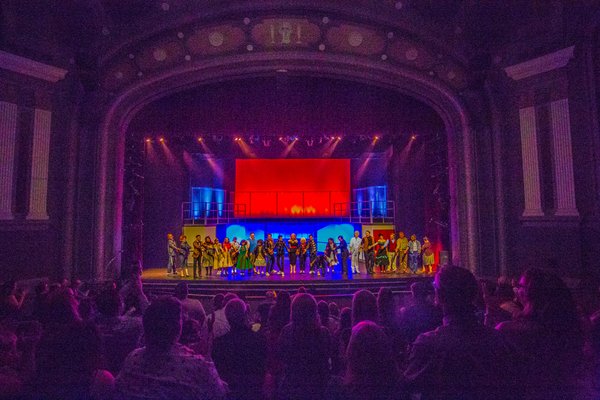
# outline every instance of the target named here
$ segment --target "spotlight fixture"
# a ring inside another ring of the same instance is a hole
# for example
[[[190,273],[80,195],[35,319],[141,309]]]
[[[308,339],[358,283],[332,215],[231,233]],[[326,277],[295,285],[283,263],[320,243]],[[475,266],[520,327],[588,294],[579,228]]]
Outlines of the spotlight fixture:
[[[341,136],[337,136],[337,140],[341,140]]]
[[[164,137],[159,137],[158,141],[161,143],[164,143],[165,141]]]
[[[202,142],[203,141],[202,137],[198,137],[197,140],[198,142]]]
[[[415,140],[417,139],[417,135],[416,134],[412,134],[410,139],[414,141]]]
[[[279,139],[281,141],[283,141],[283,137],[280,136]]]
[[[379,138],[379,136],[374,136],[374,140],[378,140]]]
[[[145,138],[145,142],[147,143],[151,143],[153,141],[149,138]]]

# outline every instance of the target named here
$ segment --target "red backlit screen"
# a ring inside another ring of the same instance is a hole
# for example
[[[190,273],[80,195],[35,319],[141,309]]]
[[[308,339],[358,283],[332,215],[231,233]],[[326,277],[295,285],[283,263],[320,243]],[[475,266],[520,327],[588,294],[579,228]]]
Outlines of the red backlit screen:
[[[333,217],[347,210],[347,204],[350,200],[350,159],[237,159],[236,163],[235,190],[235,216],[240,217],[249,217],[253,218],[264,217],[274,218],[279,217]]]

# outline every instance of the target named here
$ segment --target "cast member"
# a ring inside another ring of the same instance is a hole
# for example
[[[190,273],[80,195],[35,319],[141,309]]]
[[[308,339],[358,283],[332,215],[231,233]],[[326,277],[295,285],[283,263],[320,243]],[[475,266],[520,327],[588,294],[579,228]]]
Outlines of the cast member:
[[[407,260],[408,256],[408,239],[402,231],[399,234],[397,248],[397,252],[399,259],[400,269],[400,273],[409,273]]]
[[[351,238],[349,245],[349,250],[351,255],[351,259],[352,273],[355,274],[359,274],[359,257],[362,247],[362,240],[359,235],[360,235],[359,231],[355,231],[353,238]]]
[[[231,254],[233,269],[233,274],[237,274],[237,260],[240,248],[240,244],[238,241],[237,237],[233,237],[231,244]]]
[[[267,263],[266,256],[266,252],[263,240],[257,240],[257,245],[254,251],[254,271],[259,275],[265,275],[265,271]]]
[[[317,271],[317,273],[316,271],[317,276],[325,276],[328,263],[326,256],[323,254],[319,255],[317,255],[314,260],[311,261],[311,268]]]
[[[365,231],[365,236],[362,240],[362,249],[364,253],[365,259],[366,274],[374,274],[374,265],[375,259],[374,250],[375,244],[372,236],[369,230]]]
[[[314,239],[313,235],[309,235],[307,243],[308,248],[309,258],[310,274],[314,274],[315,272],[314,267],[315,269],[315,264],[314,260],[316,259],[317,255],[317,245],[315,240]]]
[[[198,279],[201,274],[201,247],[202,243],[200,235],[196,235],[195,241],[192,243],[193,249],[192,255],[193,261],[193,278]]]
[[[347,243],[341,234],[338,238],[339,243],[338,248],[339,253],[340,251],[341,261],[341,266],[342,274],[350,274],[349,265],[348,266],[349,256],[349,252]]]
[[[298,249],[300,274],[304,274],[305,272],[306,262],[308,254],[308,246],[306,238],[301,238],[300,240],[300,244]]]
[[[421,243],[416,239],[416,235],[412,234],[408,243],[408,261],[409,267],[412,273],[416,274],[419,268],[419,257],[421,250]]]
[[[176,263],[177,265],[176,257],[179,252],[179,250],[175,241],[173,234],[169,233],[167,234],[168,244],[168,261],[167,274],[172,274],[177,275],[176,268],[177,268]]]
[[[187,237],[185,235],[181,235],[179,239],[180,241],[178,259],[179,257],[179,265],[182,270],[181,276],[189,277],[188,265],[188,259],[191,247],[187,241]]]
[[[279,272],[283,277],[284,275],[284,257],[286,249],[286,245],[281,234],[280,236],[279,234],[277,242],[275,244],[275,253],[277,265]]]
[[[299,242],[296,238],[296,234],[292,233],[288,241],[287,248],[289,260],[290,268],[290,273],[295,275],[296,271]]]
[[[387,254],[389,262],[387,270],[389,272],[395,273],[397,270],[396,264],[397,262],[397,249],[398,251],[397,241],[393,232],[388,240]]]
[[[243,277],[250,270],[251,266],[248,253],[249,251],[248,241],[242,240],[240,244],[239,254],[237,260],[237,264],[236,268],[239,272]]]
[[[337,255],[337,248],[336,246],[333,238],[329,238],[327,244],[325,251],[325,256],[328,264],[327,271],[327,272],[332,271],[330,272],[334,272],[334,267],[338,264]]]
[[[376,243],[375,250],[375,263],[379,268],[379,273],[385,273],[387,267],[389,263],[387,252],[387,247],[388,243],[385,239],[383,234],[379,234],[378,239]]]
[[[213,266],[216,271],[218,275],[223,276],[224,272],[225,263],[224,265],[225,257],[224,250],[218,238],[215,238],[213,242],[214,256],[214,261]]]
[[[230,242],[228,237],[225,237],[223,242],[222,244],[224,256],[224,265],[225,275],[229,275],[233,267],[232,252],[232,245]]]
[[[256,249],[257,243],[254,232],[251,232],[249,236],[248,243],[249,248],[248,251],[248,257],[250,261],[251,265],[254,265],[254,250]],[[256,273],[256,269],[254,269],[254,273]]]
[[[214,247],[211,238],[208,236],[206,236],[201,248],[202,258],[202,265],[205,269],[205,275],[208,276],[212,275],[212,271],[214,263]]]
[[[432,250],[432,245],[426,235],[423,239],[423,244],[421,249],[423,256],[423,273],[432,274],[433,272],[433,267],[435,262],[435,258],[434,253]]]
[[[266,276],[270,276],[274,271],[275,257],[274,253],[275,247],[275,243],[272,237],[272,233],[269,233],[265,241],[264,245],[266,253],[267,267]]]

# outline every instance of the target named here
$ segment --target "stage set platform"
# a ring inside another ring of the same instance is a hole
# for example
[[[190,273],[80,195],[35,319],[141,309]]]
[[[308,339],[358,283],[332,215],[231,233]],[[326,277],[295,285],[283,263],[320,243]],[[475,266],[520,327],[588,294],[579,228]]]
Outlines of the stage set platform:
[[[157,268],[153,269],[144,269],[142,277],[144,290],[156,294],[172,294],[176,285],[180,282],[188,282],[190,295],[197,298],[208,298],[220,293],[231,291],[249,300],[256,300],[264,298],[267,290],[284,291],[295,293],[299,287],[304,286],[308,292],[318,297],[350,297],[357,290],[366,289],[376,292],[382,287],[390,288],[394,294],[400,294],[404,295],[410,293],[410,285],[415,282],[422,281],[433,281],[433,275],[413,274],[381,274],[367,275],[363,273],[346,276],[339,273],[329,274],[325,277],[307,274],[287,274],[283,277],[278,275],[264,276],[246,276],[222,277],[214,275],[214,270],[212,276],[203,276],[199,279],[185,278],[167,275],[165,268]]]

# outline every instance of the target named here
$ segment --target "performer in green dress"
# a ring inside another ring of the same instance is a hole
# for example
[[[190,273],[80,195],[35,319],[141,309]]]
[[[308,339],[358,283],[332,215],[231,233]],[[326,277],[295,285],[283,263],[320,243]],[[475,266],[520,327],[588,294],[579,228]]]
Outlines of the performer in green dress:
[[[241,240],[237,261],[236,268],[242,276],[253,267],[250,262],[248,253],[249,249],[247,240]]]
[[[379,266],[380,270],[380,273],[385,273],[386,269],[389,264],[389,260],[387,255],[387,251],[388,241],[385,240],[383,234],[379,234],[377,243],[376,244],[376,250],[375,265]]]

